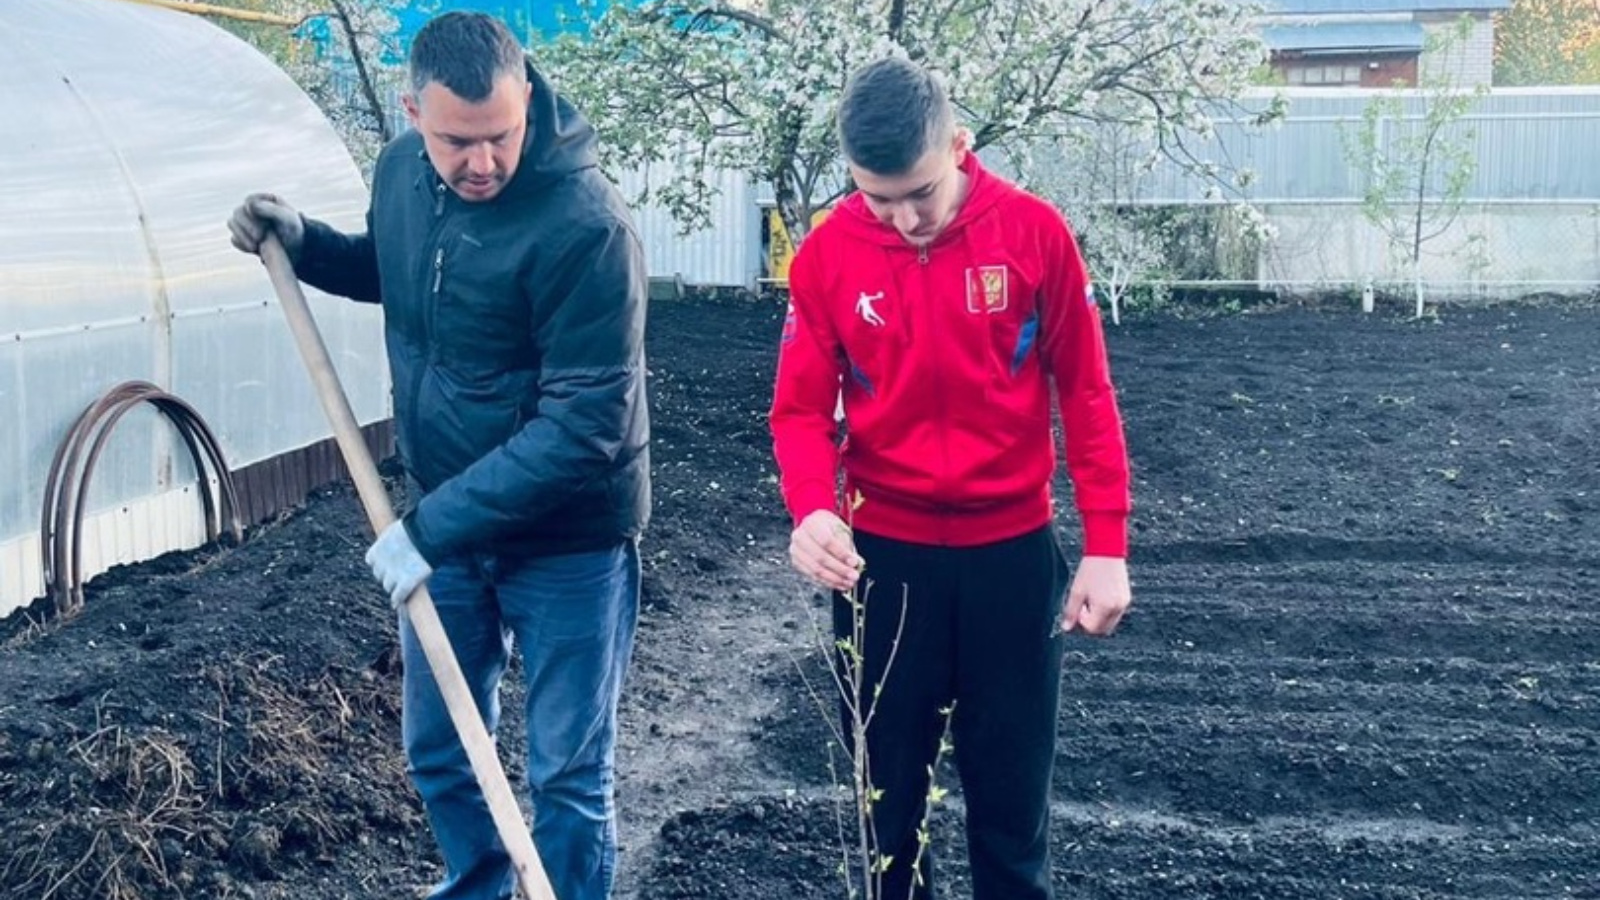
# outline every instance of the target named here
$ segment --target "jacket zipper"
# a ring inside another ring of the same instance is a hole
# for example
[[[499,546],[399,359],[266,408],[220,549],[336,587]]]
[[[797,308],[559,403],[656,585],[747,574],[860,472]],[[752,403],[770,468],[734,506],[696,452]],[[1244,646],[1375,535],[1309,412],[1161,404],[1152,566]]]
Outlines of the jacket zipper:
[[[434,212],[436,220],[434,228],[435,251],[432,262],[432,284],[427,301],[426,318],[426,336],[428,341],[430,361],[434,359],[437,352],[437,308],[441,298],[444,251],[444,227],[443,217],[445,206],[447,185],[441,180],[436,183],[434,190],[435,196]]]
[[[447,187],[441,179],[434,186],[434,231],[436,246],[432,265],[433,275],[431,289],[424,301],[426,308],[422,311],[425,324],[425,337],[428,347],[426,363],[417,367],[412,381],[409,422],[416,423],[420,414],[420,396],[426,368],[435,362],[437,348],[435,311],[442,286],[442,275],[444,251],[442,239],[442,218],[444,211]]]
[[[937,429],[941,467],[941,478],[936,481],[940,497],[949,495],[943,484],[947,480],[951,470],[947,419],[942,411],[949,409],[941,367],[933,366],[933,395],[935,402]],[[918,260],[924,301],[934,296],[929,265],[929,249],[927,244],[918,245]],[[932,345],[938,348],[942,339],[941,310],[938,304],[933,302],[923,302],[920,306],[929,313],[929,322],[933,335]],[[940,525],[937,541],[942,545],[949,544],[947,505],[941,504],[939,513]]]

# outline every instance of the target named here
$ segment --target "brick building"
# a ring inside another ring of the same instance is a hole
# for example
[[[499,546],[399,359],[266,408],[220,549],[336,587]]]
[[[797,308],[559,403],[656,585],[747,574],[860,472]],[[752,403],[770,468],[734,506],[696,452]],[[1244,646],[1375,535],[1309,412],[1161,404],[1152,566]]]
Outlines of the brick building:
[[[1268,0],[1261,20],[1263,37],[1271,50],[1272,67],[1289,85],[1313,87],[1389,87],[1397,83],[1414,86],[1421,80],[1443,77],[1460,86],[1490,85],[1493,71],[1494,15],[1511,7],[1511,0]],[[1472,21],[1467,38],[1442,51],[1429,52],[1429,37],[1449,32],[1465,16]]]

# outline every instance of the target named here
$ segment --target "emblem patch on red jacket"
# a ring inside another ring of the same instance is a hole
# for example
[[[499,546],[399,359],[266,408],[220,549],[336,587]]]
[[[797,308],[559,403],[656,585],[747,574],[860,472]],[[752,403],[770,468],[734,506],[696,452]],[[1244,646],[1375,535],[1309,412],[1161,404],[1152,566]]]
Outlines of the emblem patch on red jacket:
[[[873,304],[883,299],[884,295],[882,291],[870,294],[863,291],[859,295],[855,308],[856,313],[871,327],[880,327],[884,325],[885,321]]]
[[[1009,295],[1008,270],[1004,265],[972,267],[966,270],[966,288],[967,306],[969,313],[996,313],[1004,311],[1008,308]]]

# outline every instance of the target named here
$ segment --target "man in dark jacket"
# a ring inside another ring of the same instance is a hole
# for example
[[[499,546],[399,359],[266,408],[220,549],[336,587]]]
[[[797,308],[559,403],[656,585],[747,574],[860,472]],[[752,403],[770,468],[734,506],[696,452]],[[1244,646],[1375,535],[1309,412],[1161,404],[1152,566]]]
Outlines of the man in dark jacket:
[[[642,251],[625,205],[596,166],[594,132],[534,69],[502,22],[477,13],[448,13],[427,24],[414,40],[405,108],[413,128],[386,147],[376,164],[366,233],[345,234],[303,217],[274,195],[250,195],[229,222],[236,247],[254,253],[269,229],[282,240],[300,278],[328,292],[383,305],[400,453],[417,503],[377,539],[365,557],[398,610],[424,579],[489,730],[497,725],[499,687],[513,645],[520,648],[527,686],[528,779],[536,815],[532,835],[560,900],[600,900],[610,893],[616,855],[612,786],[617,704],[634,637],[639,589],[638,537],[649,515],[648,434],[643,343],[647,279]],[[433,898],[510,898],[513,872],[417,639],[402,614],[405,750],[448,870]]]

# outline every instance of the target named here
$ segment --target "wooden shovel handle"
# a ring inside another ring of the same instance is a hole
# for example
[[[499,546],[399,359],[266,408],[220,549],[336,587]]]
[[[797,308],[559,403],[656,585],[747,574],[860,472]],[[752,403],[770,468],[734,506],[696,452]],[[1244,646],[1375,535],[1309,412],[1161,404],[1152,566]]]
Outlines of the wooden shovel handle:
[[[405,607],[463,745],[498,832],[513,865],[520,888],[528,900],[556,900],[491,739],[458,664],[425,584],[414,590]],[[395,521],[392,506],[289,260],[277,237],[269,233],[259,251],[343,456],[375,535]]]

